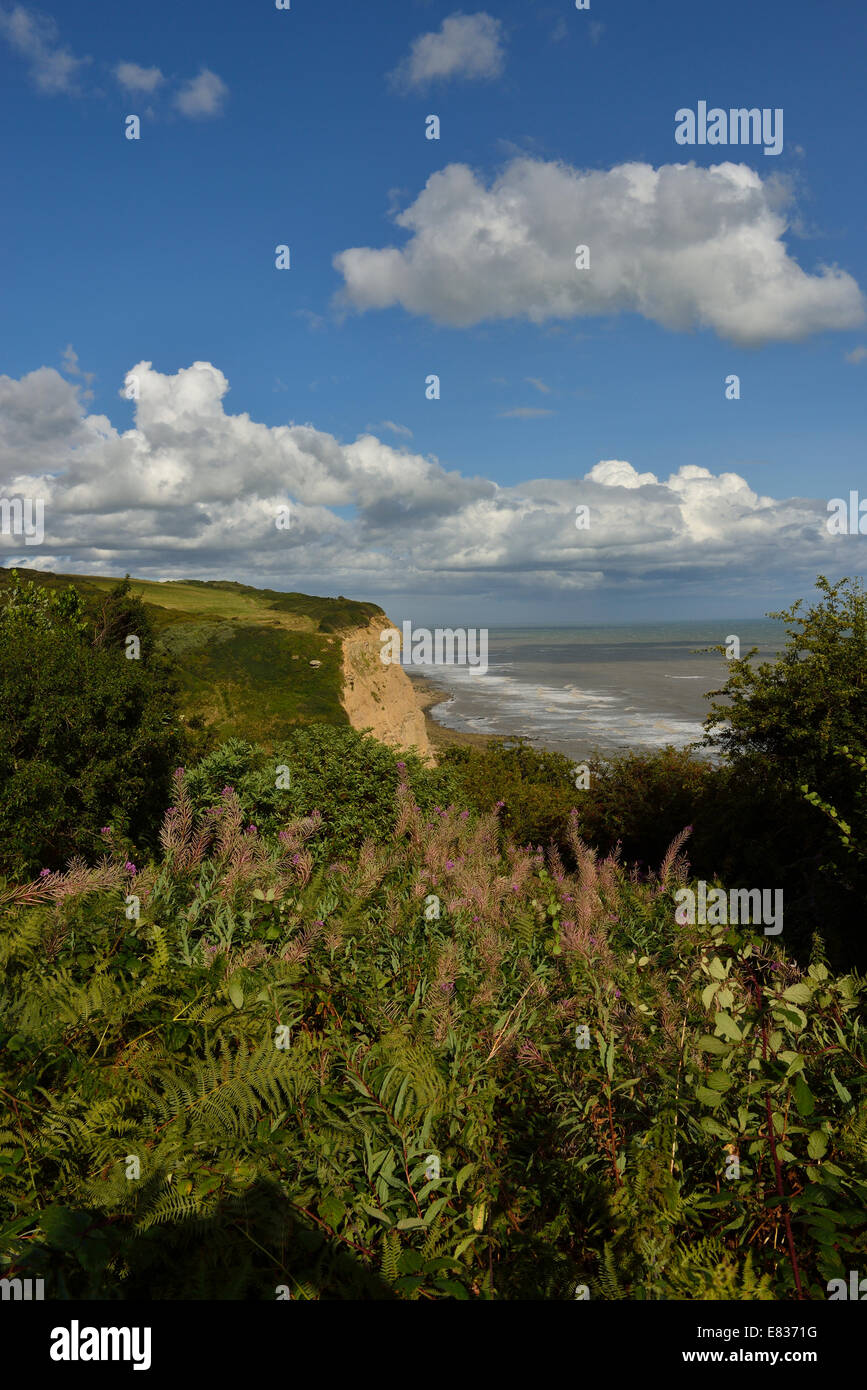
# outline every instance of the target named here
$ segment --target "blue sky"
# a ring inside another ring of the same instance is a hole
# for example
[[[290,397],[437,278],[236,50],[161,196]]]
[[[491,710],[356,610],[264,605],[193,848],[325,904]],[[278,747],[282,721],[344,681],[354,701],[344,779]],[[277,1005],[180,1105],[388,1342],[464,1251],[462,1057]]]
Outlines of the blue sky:
[[[867,285],[867,210],[861,141],[867,12],[861,5],[640,3],[501,3],[457,11],[445,3],[293,1],[287,13],[264,0],[64,6],[47,0],[37,8],[0,4],[0,116],[3,128],[1,415],[7,419],[0,490],[48,498],[43,546],[0,536],[3,561],[90,572],[210,576],[378,599],[397,620],[552,623],[719,613],[756,614],[802,594],[815,574],[863,570],[863,539],[826,535],[826,500],[867,486],[863,458],[867,336],[860,293]],[[676,145],[675,112],[703,100],[711,106],[784,109],[784,149]],[[698,174],[637,198],[653,205],[645,232],[631,219],[622,166],[667,170],[692,161]],[[682,467],[739,475],[748,492],[723,487],[716,536],[712,495],[666,485]],[[143,362],[140,406],[119,396],[128,371]],[[270,517],[282,496],[294,506],[290,530],[274,534]],[[759,176],[744,193],[746,172],[709,184],[707,170],[724,163]],[[583,302],[580,275],[595,275],[601,299]],[[571,522],[582,499],[592,508],[586,537]],[[590,226],[591,271],[572,264]],[[486,243],[463,242],[467,207]],[[276,245],[290,245],[291,270],[275,269]],[[140,115],[141,140],[124,138],[128,114]],[[425,117],[439,115],[441,139],[425,140]],[[727,374],[740,376],[740,400],[725,400]],[[441,399],[425,399],[428,374],[440,375]],[[275,427],[311,425],[312,433],[272,437]],[[414,230],[393,221],[411,207]]]

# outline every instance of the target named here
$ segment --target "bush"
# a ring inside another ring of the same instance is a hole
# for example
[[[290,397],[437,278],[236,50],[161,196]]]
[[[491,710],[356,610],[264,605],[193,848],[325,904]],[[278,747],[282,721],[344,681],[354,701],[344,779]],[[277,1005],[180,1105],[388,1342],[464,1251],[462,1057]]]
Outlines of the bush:
[[[459,777],[463,798],[482,812],[503,801],[502,824],[519,843],[545,846],[553,842],[561,853],[569,854],[571,816],[575,812],[582,839],[604,855],[619,845],[626,862],[640,864],[645,869],[660,862],[669,844],[686,824],[694,825],[701,817],[701,809],[719,783],[719,773],[712,765],[689,752],[671,747],[649,753],[630,753],[608,758],[588,758],[588,787],[576,787],[576,764],[561,754],[534,749],[523,739],[494,742],[483,748],[448,748],[443,763]]]
[[[318,810],[327,828],[317,846],[317,858],[338,858],[370,837],[382,841],[391,834],[394,822],[394,799],[403,769],[421,806],[426,812],[455,798],[458,786],[448,772],[430,768],[413,753],[399,753],[353,728],[314,724],[293,729],[272,751],[239,739],[229,739],[188,771],[189,794],[197,812],[218,804],[226,786],[236,791],[245,821],[264,833],[275,833],[288,819],[306,817]]]
[[[119,859],[0,892],[0,1081],[17,1105],[0,1132],[0,1274],[44,1278],[51,1298],[273,1299],[279,1287],[295,1299],[572,1299],[581,1285],[596,1299],[824,1300],[828,1282],[857,1267],[867,1240],[864,981],[832,974],[819,958],[801,971],[777,942],[750,928],[675,925],[673,897],[688,871],[674,850],[656,875],[641,883],[570,836],[574,875],[552,857],[499,845],[496,821],[456,810],[424,813],[402,783],[386,836],[336,865],[313,866],[317,818],[288,824],[277,839],[248,830],[235,792],[197,819],[181,775],[163,830],[164,860],[135,873]],[[124,921],[124,897],[136,893],[141,918]]]
[[[118,585],[106,602],[95,628],[85,619],[82,602],[73,589],[58,593],[22,583],[13,575],[13,584],[0,600],[0,806],[0,871],[19,876],[64,864],[72,855],[92,855],[102,843],[101,827],[110,826],[116,836],[147,843],[158,829],[171,775],[182,747],[170,675],[165,665],[154,657],[150,632],[142,605],[130,596],[127,581]],[[136,635],[142,644],[140,660],[126,660],[126,635]]]

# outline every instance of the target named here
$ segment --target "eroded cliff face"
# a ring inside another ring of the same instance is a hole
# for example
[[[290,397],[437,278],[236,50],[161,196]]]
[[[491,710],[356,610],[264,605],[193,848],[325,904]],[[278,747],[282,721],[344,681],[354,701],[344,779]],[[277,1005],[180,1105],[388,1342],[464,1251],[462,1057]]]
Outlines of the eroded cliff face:
[[[424,715],[417,701],[413,686],[403,668],[396,664],[383,664],[380,658],[381,647],[380,632],[394,625],[386,618],[373,618],[366,627],[357,629],[343,638],[343,690],[341,702],[353,726],[358,729],[369,728],[377,739],[387,745],[405,750],[413,749],[425,758],[432,759],[432,751],[427,734]]]

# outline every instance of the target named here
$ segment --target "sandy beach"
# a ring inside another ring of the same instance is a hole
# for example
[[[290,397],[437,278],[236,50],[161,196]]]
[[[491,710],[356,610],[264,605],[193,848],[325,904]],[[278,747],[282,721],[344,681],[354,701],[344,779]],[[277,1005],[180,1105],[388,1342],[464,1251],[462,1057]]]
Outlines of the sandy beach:
[[[431,712],[435,706],[452,698],[452,693],[429,678],[408,672],[419,707],[423,711],[428,737],[432,748],[437,751],[454,746],[470,745],[483,746],[492,741],[492,735],[458,731],[443,726],[433,718]]]

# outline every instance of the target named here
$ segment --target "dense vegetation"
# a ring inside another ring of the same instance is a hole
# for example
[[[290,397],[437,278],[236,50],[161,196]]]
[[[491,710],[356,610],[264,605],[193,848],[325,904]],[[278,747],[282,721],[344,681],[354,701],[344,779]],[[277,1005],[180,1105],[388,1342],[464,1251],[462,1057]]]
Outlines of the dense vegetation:
[[[751,653],[730,662],[730,675],[707,719],[707,744],[724,757],[716,764],[700,756],[702,750],[674,750],[590,760],[588,786],[578,787],[570,760],[518,742],[446,750],[442,765],[457,775],[464,800],[481,811],[503,799],[505,822],[520,843],[555,844],[568,855],[568,829],[574,808],[582,837],[603,855],[620,846],[624,860],[647,869],[659,862],[667,844],[684,826],[691,826],[690,861],[694,876],[732,888],[781,887],[785,894],[787,948],[806,961],[818,931],[835,966],[867,969],[867,942],[862,929],[867,894],[867,861],[852,851],[867,840],[864,758],[867,754],[867,601],[859,585],[847,580],[833,586],[820,576],[816,584],[823,598],[804,613],[800,603],[774,616],[789,623],[787,646],[779,662],[754,664]]]
[[[0,743],[4,862],[0,890],[0,1274],[45,1277],[48,1297],[517,1299],[826,1298],[828,1282],[862,1266],[867,1242],[867,1056],[855,905],[863,900],[865,760],[863,598],[856,586],[820,584],[824,599],[803,617],[793,609],[790,651],[773,668],[733,662],[724,698],[723,765],[673,751],[591,763],[589,786],[577,788],[571,763],[523,744],[452,750],[436,769],[343,726],[289,722],[270,743],[233,736],[214,747],[178,721],[176,681],[146,606],[126,582],[85,598],[79,590],[13,581],[0,605]],[[784,886],[785,932],[676,922],[675,893],[699,877],[728,886]],[[140,634],[142,660],[125,658],[129,632]]]
[[[340,634],[384,614],[375,604],[259,589],[231,582],[210,581],[158,582],[134,580],[131,591],[154,639],[155,654],[173,665],[177,713],[183,726],[187,758],[210,751],[231,736],[272,744],[287,728],[319,721],[337,725],[349,723],[340,701],[342,685]],[[115,580],[0,569],[0,609],[20,579],[51,596],[74,591],[80,601],[83,618],[94,628],[107,595],[117,586]],[[164,804],[168,784],[163,782],[159,789]]]
[[[233,789],[198,818],[180,773],[159,864],[139,870],[115,858],[6,891],[0,979],[7,1126],[2,1136],[2,1245],[9,1270],[43,1277],[60,1297],[272,1297],[283,1286],[295,1297],[572,1298],[580,1285],[597,1298],[763,1298],[818,1297],[862,1255],[867,1235],[865,1052],[859,1019],[864,981],[831,975],[819,957],[802,973],[774,941],[748,929],[674,927],[673,893],[687,872],[676,843],[654,880],[637,883],[612,859],[601,862],[572,834],[577,873],[568,875],[557,858],[504,846],[496,819],[445,809],[421,813],[406,783],[399,786],[394,834],[383,844],[370,839],[342,865],[314,865],[319,817],[292,822],[275,839],[248,827]]]
[[[51,590],[14,578],[0,608],[0,868],[16,876],[63,865],[71,855],[92,855],[101,846],[102,827],[109,821],[119,837],[135,837],[146,844],[158,828],[164,807],[166,786],[183,743],[175,708],[175,686],[169,669],[156,653],[146,613],[125,582],[115,586],[90,622],[75,589]],[[135,659],[126,659],[128,634],[140,644]]]

